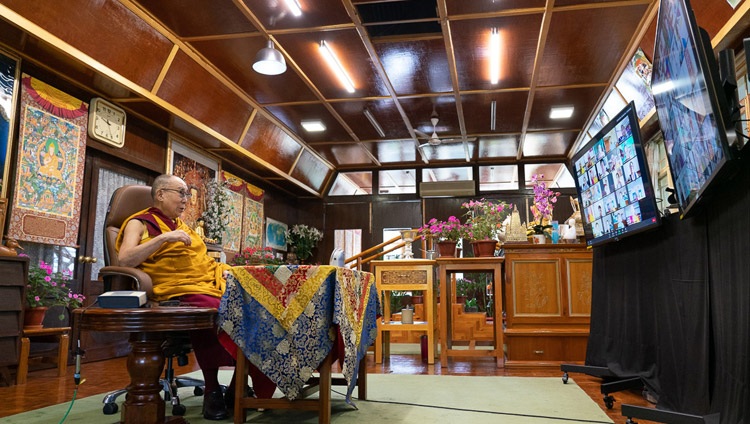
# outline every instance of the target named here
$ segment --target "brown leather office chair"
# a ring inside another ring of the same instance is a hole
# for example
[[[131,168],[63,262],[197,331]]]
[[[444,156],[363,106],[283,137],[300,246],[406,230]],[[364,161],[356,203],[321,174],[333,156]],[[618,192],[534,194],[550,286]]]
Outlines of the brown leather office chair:
[[[115,289],[146,291],[150,299],[152,292],[152,282],[150,276],[140,269],[120,266],[115,248],[115,242],[120,229],[124,221],[134,213],[152,206],[151,187],[143,185],[127,185],[116,189],[111,198],[104,224],[104,265],[99,272],[99,276],[104,282],[104,291]],[[203,395],[204,382],[201,380],[174,376],[173,361],[176,357],[179,365],[187,365],[187,355],[191,349],[189,335],[184,333],[168,333],[163,347],[166,360],[166,367],[164,376],[161,380],[164,390],[164,400],[172,402],[172,415],[184,415],[186,409],[180,402],[177,389],[181,387],[194,387],[194,394],[198,396]],[[115,414],[118,409],[116,398],[127,392],[124,388],[107,394],[104,399],[103,413],[108,414]]]

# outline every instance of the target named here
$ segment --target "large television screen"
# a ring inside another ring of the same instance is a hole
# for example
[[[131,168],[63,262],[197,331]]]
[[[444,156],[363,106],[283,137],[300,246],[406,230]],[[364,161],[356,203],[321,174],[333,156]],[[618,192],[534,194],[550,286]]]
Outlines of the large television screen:
[[[643,148],[635,104],[632,101],[623,109],[586,144],[573,157],[571,161],[581,208],[582,221],[587,245],[593,246],[616,240],[658,226],[660,222],[659,212]]]
[[[677,201],[682,217],[686,217],[704,198],[710,186],[721,179],[718,174],[726,169],[730,153],[725,124],[730,112],[723,92],[719,88],[718,68],[709,41],[705,40],[695,21],[688,0],[661,0],[658,15],[652,81],[652,87],[659,124],[662,130]]]

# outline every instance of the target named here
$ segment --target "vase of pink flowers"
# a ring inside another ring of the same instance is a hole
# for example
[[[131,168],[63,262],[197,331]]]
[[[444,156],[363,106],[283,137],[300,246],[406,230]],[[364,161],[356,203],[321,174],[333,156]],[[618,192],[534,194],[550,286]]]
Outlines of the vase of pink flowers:
[[[454,216],[450,216],[447,221],[443,221],[433,218],[418,230],[424,236],[431,239],[436,242],[438,252],[440,257],[455,257],[457,242],[466,235],[467,228],[465,224],[462,224],[458,218]]]
[[[534,201],[531,207],[531,212],[534,220],[529,223],[528,232],[528,236],[543,236],[543,238],[550,238],[552,226],[551,224],[553,211],[558,198],[562,194],[549,189],[544,181],[544,174],[534,174],[531,179],[534,196]],[[542,238],[537,237],[536,243],[542,243]]]

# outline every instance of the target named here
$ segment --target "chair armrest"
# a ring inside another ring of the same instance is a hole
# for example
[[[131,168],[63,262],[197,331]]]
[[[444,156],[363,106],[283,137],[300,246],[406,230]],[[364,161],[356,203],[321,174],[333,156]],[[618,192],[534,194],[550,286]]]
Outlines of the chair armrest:
[[[104,281],[104,291],[108,291],[111,290],[111,281],[112,277],[119,277],[129,279],[132,283],[133,290],[145,291],[150,299],[153,292],[153,287],[151,278],[148,274],[141,270],[133,267],[111,266],[104,266],[99,271],[99,278]]]

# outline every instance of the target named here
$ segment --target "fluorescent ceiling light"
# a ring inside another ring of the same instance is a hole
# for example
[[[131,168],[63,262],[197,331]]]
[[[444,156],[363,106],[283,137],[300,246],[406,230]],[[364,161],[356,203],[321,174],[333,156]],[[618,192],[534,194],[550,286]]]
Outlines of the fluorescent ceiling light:
[[[566,119],[571,117],[575,108],[571,106],[566,106],[564,107],[553,107],[550,112],[549,119]]]
[[[284,72],[287,69],[284,57],[279,51],[274,49],[272,40],[267,40],[267,46],[259,51],[252,66],[255,71],[264,75],[278,75]]]
[[[319,120],[304,120],[300,123],[307,132],[321,132],[326,130],[325,125]]]
[[[490,81],[493,85],[499,83],[500,71],[500,36],[499,32],[497,28],[493,28],[491,32],[490,41],[490,47],[489,51],[490,57]]]
[[[496,127],[496,101],[492,99],[491,103],[490,114],[491,114],[490,121],[490,129],[491,131],[495,131]]]
[[[321,41],[319,49],[324,58],[341,83],[349,93],[354,93],[355,90],[353,82],[344,69],[337,57],[325,41]]]
[[[297,17],[301,16],[302,13],[301,8],[297,0],[284,0],[284,2],[289,10],[292,14],[293,16]]]
[[[370,111],[368,109],[364,109],[363,113],[372,125],[382,139],[383,138],[386,137],[382,128]]]

